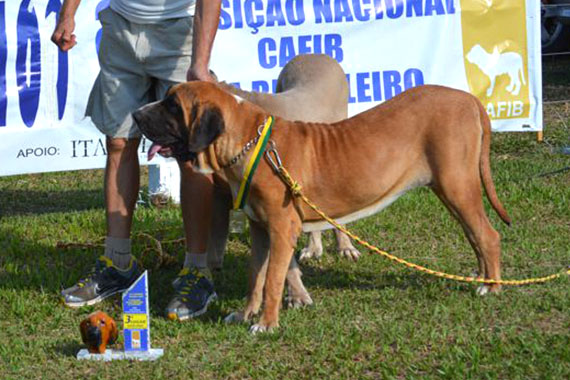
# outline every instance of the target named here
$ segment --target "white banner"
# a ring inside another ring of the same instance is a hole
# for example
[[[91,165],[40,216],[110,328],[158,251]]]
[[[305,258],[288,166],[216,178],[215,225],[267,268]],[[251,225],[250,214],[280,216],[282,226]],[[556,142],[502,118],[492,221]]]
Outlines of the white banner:
[[[542,131],[539,3],[534,0],[344,0],[224,0],[211,65],[219,78],[256,91],[272,91],[281,68],[296,54],[325,53],[337,59],[345,70],[350,86],[350,114],[358,113],[390,98],[410,87],[426,84],[440,84],[472,92],[480,98],[492,119],[494,131]],[[103,137],[84,114],[89,92],[98,72],[97,41],[101,26],[97,20],[97,12],[108,5],[108,0],[83,0],[76,15],[77,46],[67,53],[60,52],[50,40],[62,0],[0,0],[0,150],[2,154],[0,175],[104,167],[106,152]],[[141,163],[146,163],[145,154],[148,142],[141,145]]]

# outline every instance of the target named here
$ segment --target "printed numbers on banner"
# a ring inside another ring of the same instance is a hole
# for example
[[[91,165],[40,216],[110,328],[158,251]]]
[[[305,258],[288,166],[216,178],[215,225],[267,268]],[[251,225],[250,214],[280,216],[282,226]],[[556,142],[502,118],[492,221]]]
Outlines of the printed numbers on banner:
[[[8,53],[7,42],[5,18],[5,2],[1,1],[0,4],[0,127],[6,126],[7,108],[7,98],[6,75],[7,53]]]
[[[41,85],[41,46],[38,20],[36,14],[35,7],[30,7],[30,0],[23,0],[20,5],[17,20],[17,39],[16,74],[20,106],[20,113],[23,121],[27,127],[32,127],[38,111]]]
[[[15,66],[16,82],[18,90],[19,109],[22,120],[27,127],[33,127],[39,108],[41,89],[42,67],[42,45],[38,18],[43,15],[30,0],[21,0],[18,12],[16,28],[16,41],[17,45]],[[7,64],[8,48],[8,43],[6,21],[6,2],[0,0],[0,128],[7,125],[8,92],[6,79],[9,68]],[[58,120],[62,119],[64,114],[67,100],[69,67],[68,56],[66,52],[58,51],[58,62],[56,87],[58,107]],[[60,0],[49,0],[45,9],[44,20],[54,16],[57,23],[62,4]],[[54,44],[52,48],[57,49]]]

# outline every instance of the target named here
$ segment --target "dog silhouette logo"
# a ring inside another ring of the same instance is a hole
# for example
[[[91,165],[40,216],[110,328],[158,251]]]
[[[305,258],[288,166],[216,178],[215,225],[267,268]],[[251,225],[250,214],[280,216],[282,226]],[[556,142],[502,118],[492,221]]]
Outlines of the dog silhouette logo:
[[[500,53],[496,45],[492,53],[488,53],[481,45],[477,44],[470,49],[466,56],[467,61],[475,65],[489,78],[490,84],[486,91],[486,96],[489,97],[493,94],[497,77],[507,73],[510,82],[505,89],[514,96],[519,95],[521,88],[521,82],[526,86],[523,64],[523,59],[520,54],[513,52]]]

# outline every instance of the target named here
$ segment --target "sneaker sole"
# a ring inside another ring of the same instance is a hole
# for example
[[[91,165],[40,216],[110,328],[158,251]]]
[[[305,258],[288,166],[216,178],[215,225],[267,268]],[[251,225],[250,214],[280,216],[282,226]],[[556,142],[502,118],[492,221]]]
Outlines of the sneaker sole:
[[[102,294],[95,298],[87,301],[75,302],[69,302],[65,301],[65,297],[64,296],[62,300],[65,306],[72,308],[79,308],[81,307],[94,305],[118,293],[124,292],[124,291],[128,289],[129,288],[124,288],[126,289],[123,289],[104,294]]]
[[[176,321],[176,320],[180,321],[184,321],[190,319],[190,318],[194,318],[206,313],[209,304],[215,300],[217,299],[217,294],[214,292],[213,294],[209,296],[204,307],[202,309],[198,310],[191,314],[186,315],[181,317],[179,316],[175,313],[168,313],[167,317],[171,320]]]

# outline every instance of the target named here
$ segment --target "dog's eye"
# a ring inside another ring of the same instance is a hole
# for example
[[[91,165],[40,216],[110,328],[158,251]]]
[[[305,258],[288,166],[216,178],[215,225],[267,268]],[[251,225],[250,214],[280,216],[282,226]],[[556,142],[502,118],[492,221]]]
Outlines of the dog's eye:
[[[163,104],[167,111],[172,114],[176,114],[179,110],[179,106],[174,96],[170,95],[172,96],[167,96],[164,100]]]
[[[105,325],[105,321],[103,320],[101,320],[100,323],[100,325],[104,326]]]

